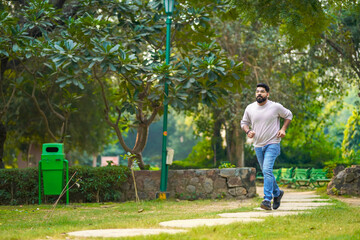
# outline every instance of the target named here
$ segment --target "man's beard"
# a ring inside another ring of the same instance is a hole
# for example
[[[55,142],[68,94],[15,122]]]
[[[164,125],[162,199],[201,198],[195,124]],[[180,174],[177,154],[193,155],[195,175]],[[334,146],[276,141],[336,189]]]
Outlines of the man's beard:
[[[267,99],[267,97],[258,96],[257,95],[256,100],[258,103],[262,103],[266,101]]]

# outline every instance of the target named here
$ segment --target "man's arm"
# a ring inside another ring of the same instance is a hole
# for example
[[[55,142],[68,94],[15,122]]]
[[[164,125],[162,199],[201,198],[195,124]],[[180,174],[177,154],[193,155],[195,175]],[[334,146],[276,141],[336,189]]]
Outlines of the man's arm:
[[[255,134],[255,132],[251,130],[250,129],[249,124],[250,126],[250,120],[247,112],[247,108],[244,113],[243,118],[241,122],[241,127],[245,132],[249,138],[253,138]]]
[[[290,119],[286,119],[285,118],[284,123],[282,127],[279,131],[277,135],[277,137],[281,138],[285,137],[286,133],[286,131],[288,127],[290,124],[291,120]]]
[[[245,132],[246,134],[250,129],[248,125],[247,125],[243,125],[242,128]]]
[[[242,129],[243,129],[249,138],[253,138],[255,134],[255,132],[251,130],[250,129],[248,125],[243,125]]]

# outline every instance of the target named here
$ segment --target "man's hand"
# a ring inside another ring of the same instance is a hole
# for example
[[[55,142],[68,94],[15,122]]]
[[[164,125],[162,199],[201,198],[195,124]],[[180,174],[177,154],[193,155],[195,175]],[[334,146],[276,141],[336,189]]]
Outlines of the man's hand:
[[[281,138],[285,137],[286,133],[285,130],[280,129],[278,133],[277,132],[277,137],[280,138]]]
[[[246,135],[250,138],[253,138],[255,134],[255,132],[251,130],[252,131],[248,131],[250,132]]]

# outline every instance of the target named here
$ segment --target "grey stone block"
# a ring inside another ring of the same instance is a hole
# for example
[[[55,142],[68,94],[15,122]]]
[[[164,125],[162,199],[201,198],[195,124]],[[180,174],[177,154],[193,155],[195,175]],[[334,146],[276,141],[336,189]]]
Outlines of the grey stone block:
[[[241,186],[243,185],[242,181],[240,177],[236,176],[237,177],[228,177],[227,180],[227,185],[230,187],[236,187]]]
[[[186,190],[188,193],[192,193],[196,192],[196,187],[192,185],[188,185],[186,188]]]
[[[208,178],[206,178],[204,182],[204,186],[203,186],[206,193],[211,193],[213,190],[213,183],[212,179]]]

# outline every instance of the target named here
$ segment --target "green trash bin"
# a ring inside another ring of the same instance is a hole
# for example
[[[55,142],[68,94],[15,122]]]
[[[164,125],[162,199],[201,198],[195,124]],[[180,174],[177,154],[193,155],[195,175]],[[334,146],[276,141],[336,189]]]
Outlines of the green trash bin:
[[[61,195],[65,185],[66,187],[66,204],[70,203],[69,202],[69,192],[67,182],[68,184],[68,162],[65,158],[65,156],[63,148],[63,144],[59,143],[47,143],[43,145],[41,159],[39,163],[39,204],[41,204],[41,176],[43,185],[44,195]],[[66,176],[66,180],[64,183],[64,174]]]

